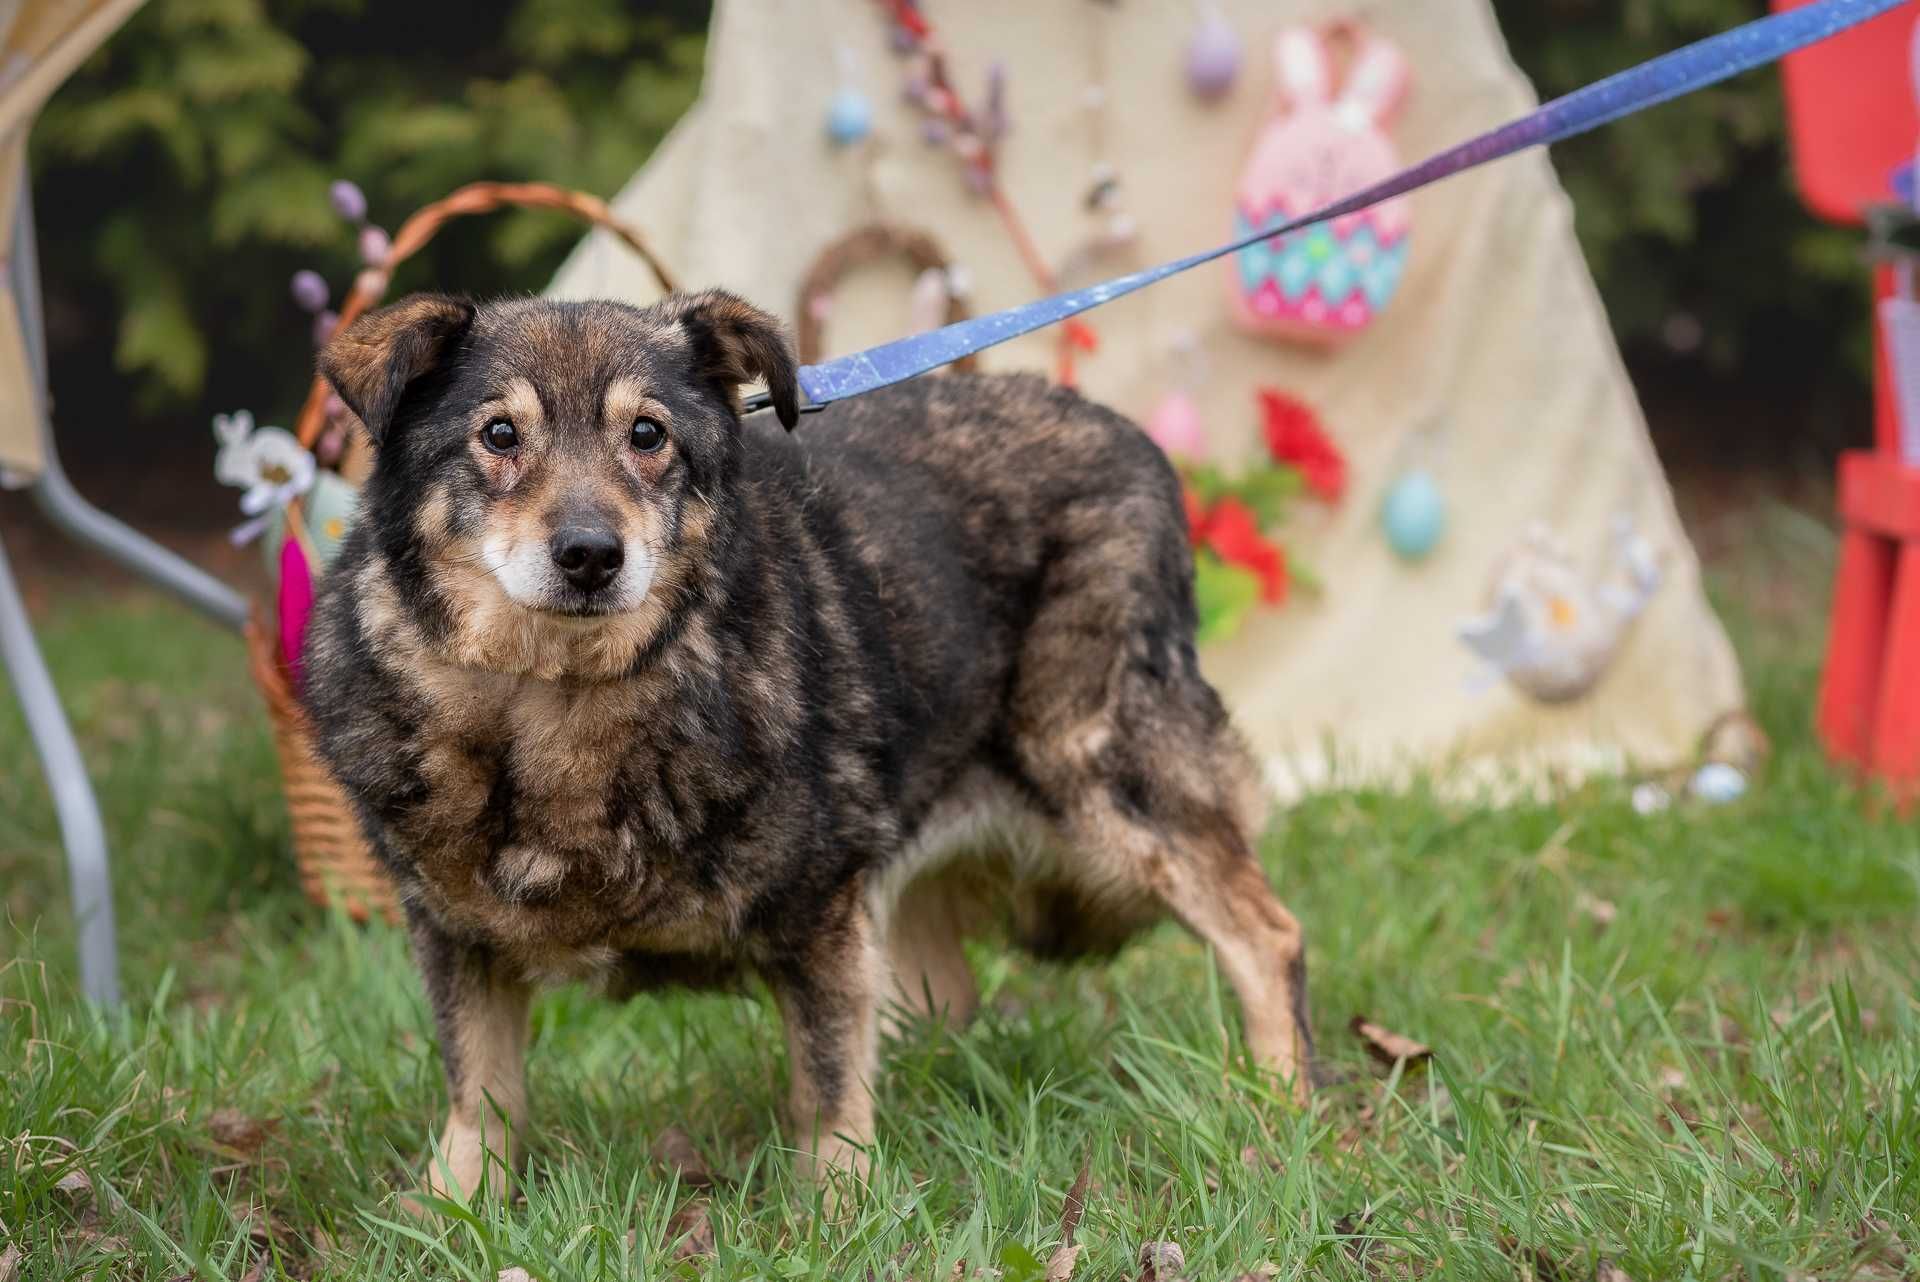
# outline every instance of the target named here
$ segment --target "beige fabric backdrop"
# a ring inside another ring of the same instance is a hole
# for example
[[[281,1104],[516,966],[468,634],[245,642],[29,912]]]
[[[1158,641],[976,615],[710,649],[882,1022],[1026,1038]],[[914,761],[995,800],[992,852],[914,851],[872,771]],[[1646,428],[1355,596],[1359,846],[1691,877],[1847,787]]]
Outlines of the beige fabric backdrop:
[[[35,116],[56,88],[137,9],[144,0],[0,0],[0,264],[11,252],[29,129]],[[30,479],[43,463],[39,410],[10,275],[0,271],[0,482]]]
[[[1143,418],[1174,377],[1166,347],[1182,328],[1199,333],[1210,370],[1200,403],[1218,454],[1250,458],[1259,448],[1252,388],[1276,384],[1314,403],[1351,458],[1350,494],[1336,511],[1304,503],[1282,537],[1326,581],[1326,594],[1261,613],[1204,659],[1285,793],[1337,774],[1377,776],[1413,764],[1577,773],[1689,758],[1709,722],[1743,702],[1735,656],[1712,613],[1571,228],[1571,211],[1546,158],[1534,153],[1416,195],[1411,263],[1402,290],[1373,330],[1333,357],[1243,337],[1227,321],[1220,267],[1177,278],[1091,314],[1102,349],[1082,367],[1087,392]],[[797,285],[815,253],[838,233],[878,216],[934,231],[970,274],[977,311],[1011,305],[1037,293],[988,205],[968,196],[951,155],[922,144],[873,0],[719,0],[702,98],[615,205],[647,230],[687,283],[726,285],[792,318]],[[1209,107],[1187,94],[1180,69],[1193,6],[1173,0],[928,0],[962,92],[974,98],[994,57],[1006,60],[1013,131],[1002,148],[1002,175],[1045,253],[1056,262],[1087,235],[1081,204],[1095,154],[1085,89],[1098,78],[1111,88],[1103,136],[1142,234],[1135,261],[1158,261],[1226,238],[1231,185],[1270,96],[1269,37],[1280,22],[1337,16],[1332,3],[1231,0],[1222,6],[1247,43],[1247,59],[1230,98]],[[1596,572],[1604,560],[1611,517],[1625,508],[1662,557],[1668,578],[1593,695],[1569,706],[1543,707],[1504,684],[1485,685],[1453,629],[1483,604],[1493,564],[1530,520],[1548,521]],[[1394,136],[1410,160],[1525,110],[1533,95],[1509,59],[1486,0],[1369,0],[1369,19],[1411,54],[1418,79]],[[1377,507],[1419,426],[1438,417],[1446,424],[1436,471],[1450,504],[1447,537],[1424,564],[1395,561],[1378,530]],[[848,283],[831,313],[829,355],[900,335],[907,323],[907,274],[877,270]],[[583,243],[551,286],[557,296],[651,297],[646,271],[598,236]],[[871,149],[835,150],[822,131],[841,44],[876,112]],[[1054,345],[1042,336],[989,352],[987,368],[1049,368]]]

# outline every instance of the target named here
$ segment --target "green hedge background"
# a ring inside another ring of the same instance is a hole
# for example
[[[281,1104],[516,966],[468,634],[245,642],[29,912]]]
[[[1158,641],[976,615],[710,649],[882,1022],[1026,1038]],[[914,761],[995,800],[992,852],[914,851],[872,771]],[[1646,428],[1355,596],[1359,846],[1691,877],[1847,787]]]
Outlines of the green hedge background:
[[[64,432],[108,442],[135,425],[139,442],[210,451],[206,422],[212,411],[250,405],[267,422],[290,415],[311,357],[306,318],[290,304],[285,283],[295,268],[312,265],[339,286],[355,268],[351,238],[329,208],[325,189],[335,176],[357,180],[389,231],[411,209],[474,177],[539,178],[610,194],[630,176],[697,92],[707,5],[696,0],[638,5],[615,0],[521,0],[487,5],[444,0],[155,0],[50,104],[32,146],[50,333]],[[1562,147],[1555,159],[1577,206],[1579,231],[1617,329],[1643,384],[1677,378],[1779,406],[1775,386],[1799,416],[1842,422],[1841,439],[1863,433],[1868,345],[1858,234],[1815,224],[1791,192],[1776,75],[1760,73]],[[1755,0],[1495,0],[1518,61],[1547,96],[1760,13]],[[538,289],[573,242],[574,226],[552,215],[518,214],[455,227],[409,273],[417,281],[458,281],[474,293]]]

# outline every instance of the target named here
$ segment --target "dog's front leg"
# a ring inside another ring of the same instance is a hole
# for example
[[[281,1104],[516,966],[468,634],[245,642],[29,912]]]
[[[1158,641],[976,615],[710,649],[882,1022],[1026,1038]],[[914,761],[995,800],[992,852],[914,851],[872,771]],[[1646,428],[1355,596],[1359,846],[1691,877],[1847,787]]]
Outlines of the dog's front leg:
[[[878,1006],[883,992],[883,955],[862,897],[850,892],[818,924],[775,957],[765,971],[781,1011],[788,1049],[791,1123],[796,1131],[802,1172],[815,1180],[841,1173],[857,1181],[864,1173],[874,1125],[873,1086],[877,1063]]]
[[[504,1196],[515,1168],[522,1162],[526,1119],[524,1066],[531,988],[517,972],[486,947],[452,938],[419,913],[409,913],[414,948],[435,1017],[451,1106],[437,1156],[427,1164],[426,1191],[442,1197]]]

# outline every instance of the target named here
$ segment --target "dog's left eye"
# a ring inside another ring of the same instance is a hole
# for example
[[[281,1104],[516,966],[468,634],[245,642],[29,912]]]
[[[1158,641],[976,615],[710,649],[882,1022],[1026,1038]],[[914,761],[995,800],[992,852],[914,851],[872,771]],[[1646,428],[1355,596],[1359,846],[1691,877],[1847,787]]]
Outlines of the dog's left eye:
[[[500,455],[512,454],[518,447],[519,441],[517,431],[512,423],[504,418],[495,418],[484,426],[480,435],[481,442],[490,452]]]
[[[652,453],[661,448],[667,438],[664,426],[652,418],[640,417],[634,422],[630,434],[630,443],[635,450],[644,453]]]

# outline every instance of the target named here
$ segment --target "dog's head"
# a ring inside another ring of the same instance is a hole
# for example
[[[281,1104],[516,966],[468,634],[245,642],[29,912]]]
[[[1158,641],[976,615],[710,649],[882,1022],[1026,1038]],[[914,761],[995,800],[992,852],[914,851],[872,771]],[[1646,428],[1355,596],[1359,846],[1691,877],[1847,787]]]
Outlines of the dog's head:
[[[781,421],[791,428],[797,416],[794,357],[778,321],[734,296],[710,291],[670,297],[644,310],[619,304],[518,300],[482,305],[439,295],[415,295],[363,317],[331,339],[320,356],[321,371],[364,424],[378,459],[362,515],[406,608],[464,663],[545,674],[619,668],[666,614],[723,532],[720,506],[741,458],[740,387],[764,380]]]

